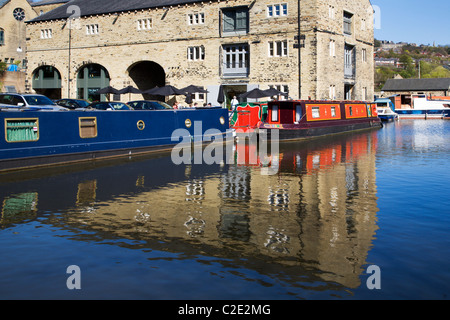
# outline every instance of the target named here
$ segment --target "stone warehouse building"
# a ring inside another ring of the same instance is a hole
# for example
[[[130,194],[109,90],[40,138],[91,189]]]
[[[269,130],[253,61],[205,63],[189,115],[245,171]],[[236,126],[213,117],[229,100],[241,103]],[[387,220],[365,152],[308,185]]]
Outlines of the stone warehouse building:
[[[193,85],[202,86],[210,92],[206,96],[198,96],[197,101],[217,103],[217,95],[221,86],[228,98],[256,87],[263,89],[275,87],[289,93],[291,98],[371,100],[373,96],[373,42],[373,10],[369,0],[152,0],[134,0],[130,1],[112,0],[73,0],[28,22],[27,44],[28,72],[28,90],[46,94],[54,98],[63,97],[90,99],[106,99],[95,94],[98,89],[110,85],[118,89],[131,85],[143,90],[168,84],[178,87]],[[130,95],[122,95],[121,99],[126,102]]]

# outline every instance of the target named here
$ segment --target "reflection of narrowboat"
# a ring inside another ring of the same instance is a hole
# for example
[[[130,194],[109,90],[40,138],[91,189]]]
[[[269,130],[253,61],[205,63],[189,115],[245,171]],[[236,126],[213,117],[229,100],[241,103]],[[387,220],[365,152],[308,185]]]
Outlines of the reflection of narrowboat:
[[[268,108],[267,119],[259,127],[259,129],[274,129],[279,130],[279,136],[280,140],[291,140],[358,130],[362,129],[377,128],[381,127],[381,121],[378,117],[376,108],[376,104],[357,101],[324,101],[303,100],[299,101],[273,101],[268,103]]]
[[[0,140],[0,171],[4,170],[49,165],[53,164],[129,155],[164,149],[169,149],[182,141],[201,139],[207,130],[212,129],[218,134],[218,129],[223,136],[229,128],[227,109],[216,108],[192,110],[124,111],[70,111],[66,112],[54,111],[30,111],[22,112],[18,111],[0,112],[0,132],[3,136]],[[172,136],[177,129],[183,129],[175,139]]]

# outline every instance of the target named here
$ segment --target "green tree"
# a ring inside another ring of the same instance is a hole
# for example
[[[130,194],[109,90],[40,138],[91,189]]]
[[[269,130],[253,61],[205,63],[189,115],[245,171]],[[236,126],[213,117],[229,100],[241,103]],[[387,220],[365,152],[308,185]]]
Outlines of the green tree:
[[[7,68],[7,64],[5,62],[1,61],[0,62],[0,75],[4,73],[5,72]]]

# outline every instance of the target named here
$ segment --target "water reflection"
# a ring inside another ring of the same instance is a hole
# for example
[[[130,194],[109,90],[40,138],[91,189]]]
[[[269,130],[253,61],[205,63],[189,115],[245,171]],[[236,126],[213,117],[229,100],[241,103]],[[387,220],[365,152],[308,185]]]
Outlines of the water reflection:
[[[39,222],[75,232],[69,236],[75,240],[96,242],[117,239],[139,240],[139,246],[124,241],[115,245],[181,253],[188,259],[199,255],[232,260],[238,265],[281,279],[296,287],[302,282],[326,281],[328,287],[336,285],[354,289],[360,285],[366,258],[377,229],[376,220],[377,207],[375,165],[375,152],[377,145],[377,132],[320,139],[298,143],[285,143],[280,146],[280,169],[277,175],[269,176],[261,174],[262,167],[258,165],[173,165],[168,156],[149,157],[90,167],[86,170],[68,169],[45,176],[31,177],[26,172],[0,182],[0,198],[2,205],[1,227],[6,228],[35,219]],[[237,149],[236,158],[249,156],[241,153],[253,152],[248,149]]]

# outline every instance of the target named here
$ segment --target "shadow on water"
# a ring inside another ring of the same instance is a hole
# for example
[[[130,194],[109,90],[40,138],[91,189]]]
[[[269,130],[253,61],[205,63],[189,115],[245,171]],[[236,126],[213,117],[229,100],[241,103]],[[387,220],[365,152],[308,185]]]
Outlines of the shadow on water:
[[[184,285],[176,274],[181,266],[173,261],[184,263],[184,272],[189,273],[200,266],[208,269],[207,281],[198,284],[194,298],[247,298],[290,299],[317,297],[351,296],[351,290],[363,286],[366,260],[377,229],[377,207],[375,170],[376,132],[356,134],[348,134],[299,142],[281,143],[278,172],[274,175],[262,175],[262,163],[241,163],[214,165],[174,165],[169,154],[164,154],[23,172],[2,175],[0,180],[1,232],[21,230],[21,226],[34,225],[49,231],[55,254],[53,263],[58,264],[57,252],[68,250],[66,240],[75,248],[86,245],[99,256],[91,256],[92,261],[111,261],[101,257],[106,245],[111,250],[127,249],[133,251],[122,265],[104,265],[106,269],[116,270],[120,268],[123,273],[133,273],[133,259],[150,266],[133,277],[147,277],[150,269],[158,269],[156,277],[165,275],[164,285],[151,279],[152,286],[137,293],[118,293],[112,297],[187,298],[180,290]],[[20,261],[33,265],[32,255],[24,248],[26,240],[16,236],[21,253]],[[254,151],[252,147],[234,148],[235,160]],[[104,291],[91,294],[94,298],[110,297],[106,285]],[[20,282],[13,272],[11,282]],[[46,270],[34,270],[42,275]],[[165,292],[155,293],[155,287]],[[124,287],[133,285],[121,283]],[[61,296],[66,298],[67,290]]]

